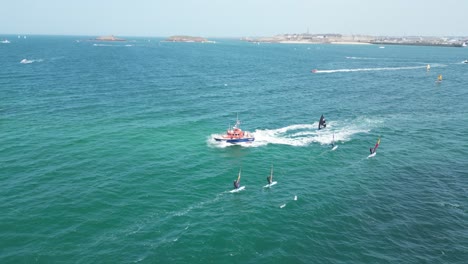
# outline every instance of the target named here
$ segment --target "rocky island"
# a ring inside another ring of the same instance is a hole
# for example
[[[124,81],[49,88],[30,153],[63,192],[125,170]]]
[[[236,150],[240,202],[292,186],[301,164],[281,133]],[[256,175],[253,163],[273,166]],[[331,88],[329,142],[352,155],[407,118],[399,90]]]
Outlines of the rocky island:
[[[127,41],[124,39],[115,37],[114,35],[109,35],[111,36],[103,36],[95,38],[95,40],[100,41]]]
[[[169,42],[189,42],[208,43],[214,43],[214,41],[211,41],[205,38],[199,37],[187,36],[181,35],[177,35],[175,36],[171,36],[164,41]]]

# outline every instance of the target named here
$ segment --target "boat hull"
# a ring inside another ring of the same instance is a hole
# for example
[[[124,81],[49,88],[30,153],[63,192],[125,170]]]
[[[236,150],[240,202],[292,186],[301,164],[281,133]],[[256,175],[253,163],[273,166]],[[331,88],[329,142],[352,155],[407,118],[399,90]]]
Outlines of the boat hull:
[[[243,138],[232,138],[234,139],[226,138],[215,138],[216,141],[220,142],[224,142],[233,144],[249,142],[252,142],[256,139],[252,137],[245,137]]]

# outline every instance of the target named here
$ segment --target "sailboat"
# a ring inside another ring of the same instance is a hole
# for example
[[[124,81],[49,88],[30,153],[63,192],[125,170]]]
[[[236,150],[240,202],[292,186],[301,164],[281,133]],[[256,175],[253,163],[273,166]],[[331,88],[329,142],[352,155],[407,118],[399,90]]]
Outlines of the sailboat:
[[[245,189],[245,186],[240,186],[237,188],[235,188],[229,192],[233,193],[241,191]],[[241,174],[241,170],[240,168],[237,180],[234,182],[240,183]]]
[[[331,143],[332,147],[331,151],[333,151],[337,149],[338,147],[338,145],[335,145],[334,135],[333,133],[332,145]]]
[[[380,143],[380,137],[379,137],[376,144],[375,144],[374,148],[370,148],[370,150],[371,154],[367,157],[369,158],[374,157],[376,155],[376,151]]]
[[[268,188],[278,183],[276,182],[278,181],[273,181],[273,165],[271,168],[270,176],[268,178],[272,177],[271,178],[271,183],[268,184],[264,186],[264,188]]]

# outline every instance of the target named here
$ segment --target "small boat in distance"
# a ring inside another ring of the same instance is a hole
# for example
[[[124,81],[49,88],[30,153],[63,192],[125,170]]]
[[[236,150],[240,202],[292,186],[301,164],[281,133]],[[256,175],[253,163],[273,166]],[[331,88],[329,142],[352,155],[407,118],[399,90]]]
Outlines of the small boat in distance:
[[[0,43],[5,44],[7,44],[11,42],[7,39],[0,41]]]
[[[28,64],[33,63],[33,60],[22,59],[20,62],[22,64]]]
[[[461,63],[468,64],[468,60],[465,60]]]
[[[233,144],[247,142],[252,142],[256,139],[255,138],[251,133],[247,131],[243,131],[240,127],[240,120],[237,118],[236,122],[234,126],[227,129],[226,134],[221,135],[217,135],[213,138],[217,141],[221,142],[225,142]]]

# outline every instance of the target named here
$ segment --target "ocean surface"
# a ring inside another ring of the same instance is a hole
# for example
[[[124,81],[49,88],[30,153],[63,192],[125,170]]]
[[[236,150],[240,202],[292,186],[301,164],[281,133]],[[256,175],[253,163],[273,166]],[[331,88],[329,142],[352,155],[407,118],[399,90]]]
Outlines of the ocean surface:
[[[128,38],[128,42],[95,42],[86,37],[35,36],[1,36],[12,43],[0,43],[0,263],[467,263],[468,254],[468,65],[460,63],[468,57],[468,48],[357,45],[257,44],[217,38],[215,43],[168,43],[156,38]],[[235,124],[238,115],[243,130],[252,132],[256,138],[253,144],[235,145],[216,143],[213,137]],[[229,193],[240,170],[243,192]],[[263,187],[272,167],[277,184],[269,189]],[[369,151],[380,137],[382,141],[375,157],[368,159]],[[318,120],[323,113],[329,126],[318,132]],[[339,149],[331,151],[333,136]],[[437,74],[443,74],[443,81],[436,84]]]

